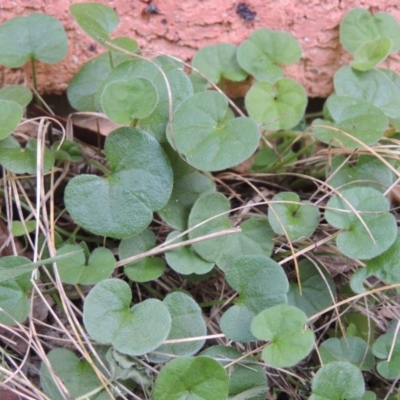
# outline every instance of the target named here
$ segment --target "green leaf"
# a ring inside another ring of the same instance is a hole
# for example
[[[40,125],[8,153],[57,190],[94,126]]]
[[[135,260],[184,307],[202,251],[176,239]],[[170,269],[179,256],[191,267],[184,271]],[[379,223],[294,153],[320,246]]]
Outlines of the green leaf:
[[[226,337],[233,341],[245,343],[257,340],[253,335],[250,329],[252,321],[256,315],[256,313],[252,311],[245,305],[238,304],[240,305],[235,305],[228,309],[222,316],[220,323],[220,327],[221,331],[226,335]]]
[[[337,237],[336,243],[340,251],[345,255],[351,258],[358,259],[370,259],[379,255],[386,251],[395,241],[397,234],[397,229],[395,217],[389,212],[390,205],[386,198],[379,192],[371,188],[354,187],[342,191],[340,195],[335,195],[328,201],[325,213],[325,217],[328,223],[333,226],[342,230]]]
[[[102,111],[101,103],[101,99],[103,92],[105,88],[108,84],[126,80],[126,79],[135,77],[136,78],[143,78],[147,79],[154,84],[155,79],[159,71],[155,65],[151,62],[139,59],[130,59],[130,60],[122,62],[115,67],[101,83],[99,86],[94,99],[95,103],[95,106],[98,111]]]
[[[158,100],[158,95],[155,86],[148,80],[144,78],[136,78],[134,77],[123,81],[112,82],[105,86],[101,96],[101,102],[102,108],[109,119],[120,124],[129,124],[135,119],[141,119],[147,117],[154,109]]]
[[[313,121],[312,125],[315,136],[321,141],[336,147],[342,146],[349,148],[356,148],[363,146],[351,138],[353,137],[367,145],[372,145],[379,141],[388,125],[388,120],[384,113],[379,109],[373,105],[363,100],[352,97],[331,95],[326,102],[326,107],[334,122],[317,119]]]
[[[386,70],[374,69],[365,72],[357,71],[350,67],[343,67],[336,72],[334,76],[334,85],[336,94],[340,96],[351,96],[368,102],[383,111],[388,118],[400,118],[400,88],[393,79],[396,75],[390,74]]]
[[[115,30],[119,23],[119,18],[117,13],[111,8],[102,4],[92,3],[80,3],[70,5],[70,12],[76,20],[81,28],[93,39],[103,45],[103,40],[109,41],[109,34]]]
[[[200,354],[200,355],[211,357],[225,366],[227,364],[237,360],[237,362],[233,363],[227,370],[229,378],[229,400],[265,400],[268,389],[268,385],[267,376],[262,366],[257,363],[256,359],[250,357],[242,358],[242,354],[234,348],[220,345],[216,345],[208,348]]]
[[[132,263],[126,264],[124,268],[124,272],[128,278],[136,282],[145,282],[157,279],[165,272],[165,263],[163,259],[159,257],[147,257]],[[147,229],[135,236],[123,239],[119,245],[118,251],[120,260],[145,252],[156,246],[156,235],[151,231]]]
[[[258,81],[265,80],[274,83],[279,79],[283,77],[283,70],[277,65],[286,65],[291,64],[299,60],[301,56],[301,49],[296,39],[291,35],[285,32],[269,30],[262,28],[254,31],[251,35],[249,39],[244,41],[239,47],[237,51],[237,59],[240,66],[246,71],[255,77]]]
[[[24,86],[18,85],[10,85],[0,89],[0,99],[12,101],[18,103],[22,107],[26,107],[31,101],[33,96],[31,90]]]
[[[235,264],[225,272],[225,277],[228,284],[235,290],[239,292],[239,296],[236,300],[236,304],[232,307],[222,316],[220,325],[222,330],[230,339],[238,341],[244,341],[255,340],[250,333],[250,324],[253,317],[266,308],[287,302],[288,281],[285,273],[281,266],[268,257],[259,255],[260,256],[249,255],[236,258]],[[239,332],[233,329],[239,325],[242,326]]]
[[[86,261],[84,253],[79,252],[69,258],[62,260],[57,263],[58,271],[62,282],[70,284],[77,284],[90,285],[95,284],[109,277],[113,271],[116,263],[113,255],[109,249],[105,248],[96,248],[93,251],[87,261]],[[66,245],[57,250],[57,255],[64,255],[80,249],[80,246],[76,245]]]
[[[89,293],[84,304],[83,317],[84,325],[93,339],[104,344],[111,344],[121,353],[133,356],[145,354],[160,346],[167,337],[171,327],[171,317],[167,308],[161,301],[154,299],[148,299],[130,308],[131,298],[131,289],[127,283],[118,279],[109,279],[99,282]]]
[[[163,302],[167,307],[171,316],[172,324],[167,340],[175,340],[178,342],[164,344],[157,348],[154,353],[147,354],[151,362],[155,362],[159,363],[168,361],[171,357],[168,355],[183,356],[189,356],[194,354],[202,348],[205,342],[205,339],[182,342],[178,339],[193,338],[207,335],[206,325],[202,315],[202,311],[198,304],[192,298],[185,294],[179,291],[170,293],[166,296]]]
[[[141,364],[139,358],[128,356],[119,352],[113,347],[109,347],[106,355],[106,359],[109,364],[109,368],[114,379],[117,380],[127,379],[131,379],[138,384],[142,388],[146,388],[150,386],[153,382],[151,372],[147,367]]]
[[[364,371],[368,371],[374,368],[375,362],[373,355],[367,343],[362,338],[351,336],[344,338],[330,338],[321,343],[319,347],[319,353],[323,364],[327,364],[334,361],[347,361]]]
[[[11,231],[13,236],[17,237],[19,236],[23,236],[35,230],[36,226],[36,221],[32,220],[21,222],[23,221],[20,221],[16,220],[12,222],[12,226]]]
[[[69,83],[67,93],[68,100],[72,107],[79,111],[97,111],[95,100],[95,96],[101,84],[106,78],[112,69],[110,62],[110,57],[109,53],[104,53],[86,62],[73,77]]]
[[[370,69],[384,60],[389,55],[392,45],[392,41],[386,37],[382,37],[377,39],[367,42],[362,45],[355,51],[354,56],[355,60],[349,64],[356,70],[365,71]]]
[[[269,342],[264,348],[262,352],[262,357],[267,364],[276,368],[281,368],[290,367],[296,364],[310,353],[314,344],[314,335],[311,329],[305,327],[307,320],[307,316],[299,308],[286,304],[281,304],[269,308],[258,314],[253,320],[251,327],[251,331],[256,338]]]
[[[48,360],[54,372],[63,383],[67,389],[71,398],[77,398],[86,397],[90,394],[90,399],[95,400],[107,400],[111,399],[105,390],[102,390],[102,384],[89,362],[84,360],[80,361],[78,357],[70,350],[63,348],[57,348],[50,351],[47,355]],[[40,370],[40,379],[41,385],[45,393],[53,400],[65,400],[65,395],[58,389],[59,385],[53,380],[52,375],[44,362],[42,362]]]
[[[163,367],[156,379],[153,395],[155,400],[177,400],[181,399],[190,400],[226,400],[228,395],[228,377],[223,367],[216,361],[208,357],[204,357],[200,356],[195,358],[189,357],[184,357],[172,360]]]
[[[343,321],[347,329],[347,334],[351,336],[356,336],[361,338],[368,342],[370,346],[375,342],[374,334],[376,327],[376,322],[369,317],[371,316],[355,312],[351,313],[347,312],[343,316]]]
[[[17,139],[12,136],[8,136],[8,137],[0,141],[0,164],[6,169],[17,174],[31,174],[35,175],[37,171],[37,139],[30,139],[26,144],[25,148],[21,148]],[[45,173],[51,170],[55,161],[53,153],[45,146],[43,158],[43,172]]]
[[[222,77],[235,82],[245,80],[248,75],[239,65],[236,58],[237,48],[235,45],[228,43],[218,43],[220,44],[205,46],[198,50],[194,56],[192,62],[192,66],[198,70],[208,78],[212,83],[216,84],[220,81]]]
[[[394,71],[389,70],[381,68],[380,67],[379,71],[383,72],[390,81],[392,83],[393,93],[395,93],[394,99],[395,97],[399,98],[400,96],[400,76]],[[396,127],[398,130],[400,126],[400,117],[396,118],[389,117],[390,125]]]
[[[333,280],[323,267],[319,267],[319,271],[312,262],[308,260],[301,260],[299,263],[299,269],[301,285],[301,294],[298,283],[291,283],[288,294],[288,303],[299,308],[309,317],[331,306],[336,298],[336,289]],[[321,271],[323,275],[322,277],[320,271]]]
[[[166,143],[163,147],[170,161],[174,177],[173,190],[170,198],[166,206],[158,212],[161,218],[171,227],[178,230],[183,230],[187,229],[187,223],[190,211],[193,205],[200,195],[207,192],[215,191],[215,186],[212,180],[208,177],[186,164],[172,148]]]
[[[388,13],[383,12],[379,12],[372,16],[366,9],[356,8],[347,13],[342,20],[340,26],[340,40],[345,49],[351,53],[354,53],[364,44],[383,37],[386,37],[391,40],[392,44],[390,51],[391,53],[396,52],[400,49],[400,27],[396,19]]]
[[[81,148],[77,142],[65,140],[66,141],[56,141],[52,144],[51,149],[53,153],[56,160],[64,161],[77,162],[83,162],[83,157]]]
[[[111,133],[106,139],[105,152],[108,163],[112,171],[106,179],[91,175],[80,175],[71,179],[66,188],[64,199],[67,210],[71,216],[78,224],[92,232],[99,235],[121,238],[132,236],[144,230],[150,223],[154,212],[163,208],[169,199],[172,189],[172,172],[168,159],[157,141],[145,132],[134,128],[119,128]]]
[[[388,285],[392,284],[396,284],[400,282],[400,235],[398,234],[393,244],[384,252],[378,256],[366,262],[366,268],[360,268],[356,270],[351,279],[352,288],[357,292],[362,292],[366,290],[362,285],[363,281],[371,276],[374,276]]]
[[[269,221],[273,230],[278,234],[283,235],[286,233],[291,241],[296,241],[302,238],[309,238],[318,226],[320,217],[318,208],[308,201],[300,201],[300,197],[295,192],[281,192],[274,196],[269,206],[268,213]]]
[[[190,229],[188,238],[193,239],[209,234],[231,228],[232,226],[228,218],[228,213],[230,209],[229,201],[225,196],[220,193],[207,193],[200,196],[193,206],[189,216],[188,224]],[[193,244],[192,246],[197,253],[205,260],[211,262],[215,262],[220,255],[221,249],[224,249],[228,240],[228,235],[210,239]],[[215,218],[214,217],[220,214],[224,214]],[[202,223],[211,218],[207,223]],[[199,224],[202,224],[195,228],[193,228]]]
[[[289,288],[288,280],[283,269],[277,262],[266,256],[258,256],[249,255],[236,258],[234,265],[225,272],[225,278],[231,288],[237,290],[240,295],[236,300],[237,304],[244,305],[256,313],[258,313],[265,308],[273,306],[277,304],[286,303],[287,299],[286,295]]]
[[[23,115],[23,108],[21,105],[14,101],[0,99],[0,140],[2,141],[10,135],[16,128],[22,119]]]
[[[22,66],[30,60],[38,60],[48,64],[52,64],[56,63],[64,58],[67,52],[68,43],[67,36],[61,23],[54,17],[44,14],[31,14],[27,16],[19,16],[11,19],[0,25],[0,63],[10,68],[18,68]]]
[[[109,41],[113,46],[108,45],[107,43],[103,43],[104,47],[108,48],[112,53],[114,67],[116,65],[115,60],[123,58],[121,59],[128,60],[133,58],[121,50],[119,50],[113,47],[116,46],[128,52],[133,53],[138,53],[140,49],[138,43],[134,40],[129,37],[120,36],[110,40]]]
[[[153,82],[157,89],[159,96],[159,101],[153,112],[147,117],[140,121],[141,127],[150,133],[160,142],[166,142],[166,129],[170,130],[168,123],[170,119],[170,103],[172,100],[172,110],[174,110],[178,104],[193,94],[193,90],[189,77],[180,69],[172,69],[169,67],[165,71],[166,78],[168,82],[169,87],[167,87],[164,77],[159,71]]]
[[[167,132],[169,142],[180,153],[185,157],[187,162],[194,167],[206,171],[218,171],[234,166],[242,162],[252,155],[258,146],[260,135],[256,124],[252,119],[245,117],[234,118],[228,121],[224,118],[228,111],[228,102],[225,96],[216,92],[200,92],[182,101],[177,107],[173,115],[172,126],[173,138],[171,132]]]
[[[370,187],[379,191],[382,192],[386,191],[393,183],[393,174],[390,169],[374,156],[362,155],[354,162],[348,160],[343,156],[334,156],[331,162],[326,168],[326,179],[330,186],[340,190],[356,186]]]
[[[32,286],[31,277],[31,272],[26,272],[13,279],[2,280],[0,284],[0,323],[7,325],[15,325],[18,323],[24,323],[30,312],[30,303],[27,298],[28,292]],[[11,270],[12,271],[21,266],[32,263],[26,257],[16,256],[4,256],[0,258],[0,275],[7,274],[7,271]]]
[[[193,87],[193,92],[196,93],[206,91],[209,86],[208,81],[194,71],[192,73],[188,75]]]
[[[254,217],[244,222],[240,225],[241,233],[229,235],[223,249],[220,249],[220,253],[216,260],[216,264],[222,271],[226,271],[233,266],[237,257],[245,255],[257,255],[270,256],[274,246],[274,233],[266,218],[262,218]]]
[[[145,130],[156,138],[160,142],[166,141],[166,134],[167,124],[169,120],[169,104],[172,98],[172,106],[173,108],[184,99],[192,95],[193,89],[189,78],[184,72],[171,66],[166,66],[163,75],[156,63],[138,59],[134,59],[120,64],[112,71],[99,87],[95,97],[95,104],[97,109],[101,111],[101,97],[105,87],[112,82],[124,81],[128,78],[143,78],[147,79],[155,85],[158,93],[158,102],[153,112],[147,117],[140,121],[141,128]],[[165,76],[168,81],[168,88],[165,80]]]
[[[255,83],[246,94],[245,101],[246,108],[250,116],[257,122],[267,125],[268,130],[273,130],[290,129],[297,125],[303,117],[307,103],[307,96],[305,90],[300,84],[293,80],[288,78],[283,78],[278,80],[273,84],[266,81]]]
[[[273,245],[273,232],[267,220],[255,217],[248,220],[241,224],[241,232],[199,242],[192,245],[193,249],[205,260],[211,262],[216,263],[220,269],[226,270],[233,265],[236,257],[247,254],[268,256],[272,253]],[[206,193],[197,200],[192,209],[189,218],[189,238],[193,239],[229,228],[233,226],[229,220],[228,215],[230,208],[229,202],[221,193]],[[205,221],[209,221],[196,228],[194,227]],[[212,218],[219,214],[224,214],[219,217]]]
[[[360,400],[364,394],[365,390],[365,385],[363,376],[360,370],[351,363],[344,361],[335,361],[321,367],[317,372],[313,379],[312,386],[312,394],[309,400],[340,400],[344,399],[349,400]]]
[[[180,274],[188,275],[193,274],[202,275],[207,273],[212,270],[214,266],[214,262],[210,262],[203,259],[189,246],[186,246],[171,250],[165,253],[166,260],[171,269],[172,269]],[[167,237],[166,242],[172,239],[182,232],[172,231]],[[181,237],[181,238],[174,240],[173,244],[181,242],[188,239],[186,236]]]
[[[398,334],[391,333],[387,333],[382,335],[377,339],[373,345],[372,349],[374,354],[377,358],[382,360],[377,363],[377,370],[380,375],[387,379],[397,379],[400,373],[400,338]],[[389,353],[391,353],[391,357],[390,360],[388,359]]]
[[[76,253],[70,253],[66,255],[61,255],[33,262],[23,257],[26,262],[21,264],[22,263],[17,262],[18,265],[14,265],[12,261],[5,261],[10,268],[5,267],[4,269],[0,269],[0,283],[4,282],[8,280],[17,278],[24,274],[28,272],[30,273],[40,266],[45,265],[50,265],[61,260],[68,258]],[[83,252],[83,249],[80,249],[79,252]],[[4,257],[0,259],[0,260],[8,258]],[[56,243],[57,241],[57,233],[56,235]],[[15,258],[12,255],[11,258]]]

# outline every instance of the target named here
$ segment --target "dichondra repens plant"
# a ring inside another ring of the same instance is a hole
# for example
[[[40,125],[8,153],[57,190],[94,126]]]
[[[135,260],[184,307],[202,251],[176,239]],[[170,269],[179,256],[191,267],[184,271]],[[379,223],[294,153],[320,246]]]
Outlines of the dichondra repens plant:
[[[24,109],[33,100],[30,88],[12,85],[0,89],[0,163],[2,167],[3,219],[13,252],[0,258],[0,329],[3,387],[31,399],[155,399],[253,400],[290,398],[315,400],[399,398],[395,382],[400,377],[400,349],[395,302],[400,280],[400,244],[397,225],[396,192],[399,179],[400,75],[378,65],[400,49],[400,25],[390,14],[354,9],[346,14],[340,24],[340,42],[354,59],[334,74],[334,91],[317,117],[307,114],[307,95],[302,85],[284,75],[284,67],[301,59],[301,47],[290,33],[258,28],[240,45],[221,43],[199,49],[190,66],[174,56],[147,57],[132,38],[111,37],[120,20],[114,9],[95,3],[73,4],[69,9],[80,27],[105,51],[82,66],[69,84],[67,94],[70,104],[78,111],[109,120],[116,125],[100,148],[78,140],[53,119],[24,120]],[[13,69],[31,63],[35,85],[35,62],[56,63],[66,55],[67,39],[62,24],[48,15],[36,14],[12,19],[0,26],[0,63]],[[223,87],[247,80],[249,84],[242,109],[224,93]],[[37,133],[27,136],[21,128],[29,123]],[[13,346],[11,332],[26,346]],[[47,311],[41,318],[35,310],[39,307]],[[39,357],[40,368],[30,366]]]

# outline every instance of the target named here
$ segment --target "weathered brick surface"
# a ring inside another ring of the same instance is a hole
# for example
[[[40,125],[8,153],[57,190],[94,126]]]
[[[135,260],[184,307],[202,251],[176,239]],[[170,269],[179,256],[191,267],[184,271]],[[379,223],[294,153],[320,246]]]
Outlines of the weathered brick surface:
[[[253,22],[246,22],[235,12],[238,1],[228,0],[155,0],[150,4],[158,6],[160,14],[149,14],[145,12],[148,0],[102,0],[97,2],[116,8],[122,22],[113,36],[122,35],[129,36],[137,40],[143,49],[153,52],[160,52],[177,55],[189,61],[196,50],[204,45],[217,43],[223,41],[238,44],[249,36],[253,30],[262,27],[284,30],[292,33],[299,41],[303,49],[303,57],[297,64],[287,68],[287,75],[303,83],[310,97],[325,97],[332,92],[332,74],[349,58],[338,42],[338,29],[341,18],[349,10],[355,7],[367,8],[372,12],[387,11],[400,20],[400,2],[395,0],[249,0],[245,3],[257,14]],[[68,11],[69,5],[80,1],[62,0],[0,0],[0,23],[16,15],[24,15],[34,12],[47,13],[58,18],[63,24],[67,31],[69,39],[69,52],[64,61],[55,65],[48,66],[38,65],[39,82],[41,91],[57,93],[65,90],[70,79],[82,63],[101,51],[101,46],[93,47],[94,42],[81,31]],[[29,78],[29,68],[22,71],[1,70],[0,83],[21,82]],[[400,72],[400,56],[393,56],[384,65]]]

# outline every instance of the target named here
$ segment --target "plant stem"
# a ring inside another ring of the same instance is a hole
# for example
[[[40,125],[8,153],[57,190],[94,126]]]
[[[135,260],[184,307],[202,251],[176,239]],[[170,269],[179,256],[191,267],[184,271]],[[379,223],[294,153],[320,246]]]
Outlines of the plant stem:
[[[31,66],[32,72],[33,86],[35,90],[36,93],[38,93],[37,78],[36,74],[35,59],[33,58],[31,58]],[[39,97],[37,96],[35,96],[35,101],[38,106],[43,107],[43,105]]]

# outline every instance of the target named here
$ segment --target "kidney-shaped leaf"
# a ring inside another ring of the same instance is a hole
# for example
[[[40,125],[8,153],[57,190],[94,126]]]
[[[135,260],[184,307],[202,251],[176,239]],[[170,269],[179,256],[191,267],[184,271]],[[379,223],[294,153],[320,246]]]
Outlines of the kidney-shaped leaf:
[[[366,101],[353,97],[332,95],[327,99],[326,107],[334,122],[318,119],[314,120],[312,125],[314,133],[319,140],[323,142],[337,147],[342,146],[350,148],[357,148],[363,146],[358,141],[368,145],[372,145],[379,141],[388,125],[388,120],[383,111]],[[359,141],[352,140],[353,137]]]
[[[286,304],[280,304],[265,310],[258,314],[254,319],[251,325],[251,331],[256,338],[269,342],[263,350],[262,357],[270,366],[279,368],[290,367],[296,364],[310,353],[314,344],[314,335],[311,329],[305,327],[307,320],[307,316],[299,308]]]
[[[185,156],[187,162],[194,167],[206,171],[218,171],[234,166],[242,162],[252,155],[257,148],[260,136],[257,125],[252,119],[245,117],[240,117],[227,120],[225,117],[228,111],[228,103],[225,96],[217,92],[200,92],[182,101],[177,107],[173,115],[172,129],[173,138],[171,132],[167,132],[169,142],[180,153]]]
[[[390,14],[383,12],[379,12],[372,16],[368,10],[359,8],[355,8],[346,14],[342,20],[340,26],[340,40],[345,49],[351,53],[355,53],[360,47],[366,43],[386,36],[392,42],[390,52],[397,52],[400,48],[400,26],[396,19]]]
[[[225,276],[226,280],[231,287],[239,292],[240,296],[236,301],[239,305],[243,304],[255,313],[259,313],[263,309],[277,304],[286,303],[287,299],[286,295],[289,288],[288,280],[283,269],[277,262],[266,256],[257,256],[249,255],[236,258],[234,265],[225,272]]]
[[[22,107],[24,107],[28,105],[32,99],[32,93],[30,89],[24,86],[18,85],[10,85],[4,87],[0,89],[0,99],[13,101],[17,103]]]
[[[111,133],[106,139],[105,148],[106,157],[112,172],[106,179],[91,175],[80,175],[71,179],[65,190],[65,201],[66,207],[72,218],[83,227],[96,234],[120,238],[132,236],[142,231],[148,226],[152,219],[153,212],[163,208],[169,199],[172,189],[172,171],[167,157],[158,142],[144,131],[133,128],[119,128]]]
[[[198,50],[193,58],[192,65],[195,68],[205,75],[212,83],[217,84],[222,77],[232,81],[241,81],[247,78],[247,74],[239,65],[236,58],[237,47],[235,45],[228,43],[220,43],[216,45],[205,46]]]
[[[357,271],[365,271],[363,278],[364,281],[367,278],[372,275],[376,276],[379,279],[387,284],[396,284],[400,282],[400,235],[398,234],[396,239],[392,246],[379,256],[367,261],[366,264],[366,268],[360,269],[356,271],[355,275],[361,273]]]
[[[228,283],[232,288],[239,292],[239,296],[236,301],[236,305],[230,308],[221,318],[221,329],[230,339],[241,341],[246,341],[255,340],[250,331],[250,324],[255,315],[268,307],[287,302],[288,281],[285,273],[281,266],[268,257],[264,256],[242,256],[237,258],[234,265],[225,272],[225,276]],[[241,326],[240,330],[232,329],[236,327]]]
[[[295,62],[301,57],[301,49],[298,43],[294,37],[286,32],[278,31],[274,31],[262,28],[254,31],[248,40],[245,40],[239,47],[237,53],[237,59],[240,66],[246,71],[255,77],[258,81],[265,80],[274,83],[283,76],[283,71],[278,65],[287,65]]]
[[[84,252],[79,252],[68,258],[62,260],[57,263],[58,270],[61,281],[70,284],[77,284],[90,285],[95,284],[109,277],[115,268],[115,259],[111,251],[106,248],[95,248],[86,262]],[[57,251],[57,255],[66,254],[82,248],[78,245],[65,245]]]
[[[381,376],[387,379],[395,379],[399,376],[400,372],[400,338],[397,333],[396,338],[393,333],[387,333],[382,335],[377,339],[373,345],[373,352],[375,356],[381,360],[377,364],[377,370]],[[390,352],[391,354],[390,361],[388,358]]]
[[[268,383],[267,376],[262,366],[258,364],[253,357],[242,358],[242,354],[234,348],[220,345],[216,345],[206,349],[200,355],[210,357],[224,365],[232,363],[228,369],[229,383],[229,398],[232,399],[265,400],[268,389]],[[241,359],[234,363],[231,362],[240,358]]]
[[[154,109],[158,100],[158,95],[155,86],[148,80],[144,78],[136,78],[135,77],[122,81],[112,82],[105,86],[101,96],[101,102],[102,108],[106,115],[114,122],[122,124],[129,124],[135,119],[139,119],[147,117]]]
[[[104,53],[90,60],[82,66],[69,83],[67,93],[68,100],[72,107],[79,111],[97,111],[95,103],[95,95],[101,84],[112,70],[110,63],[110,53]]]
[[[105,88],[109,84],[121,81],[124,81],[131,78],[144,78],[154,83],[155,78],[159,72],[156,66],[151,62],[139,59],[132,59],[123,62],[116,66],[101,83],[99,86],[94,99],[95,103],[95,106],[98,111],[102,111],[101,102],[102,95]]]
[[[354,70],[353,68],[347,66],[338,70],[334,76],[334,83],[335,91],[338,96],[351,96],[365,101],[373,105],[383,111],[388,118],[400,118],[400,89],[398,85],[398,80],[396,74],[392,74],[388,70],[374,69],[363,72]]]
[[[50,351],[47,355],[48,361],[50,362],[52,369],[57,376],[62,381],[72,398],[86,397],[89,393],[94,392],[101,386],[101,382],[90,364],[86,360],[81,361],[72,351],[64,348],[57,348]],[[65,400],[65,395],[59,389],[59,385],[53,380],[52,375],[44,362],[43,362],[40,369],[40,379],[41,385],[45,393],[53,400]],[[104,389],[98,393],[89,397],[93,400],[110,400],[110,397]]]
[[[362,370],[368,371],[375,367],[375,361],[373,355],[367,343],[359,337],[349,336],[346,338],[331,338],[324,341],[319,347],[319,352],[323,363],[326,364],[335,361],[348,361]]]
[[[94,3],[80,3],[70,5],[70,12],[76,20],[81,28],[93,39],[101,44],[104,44],[100,39],[109,40],[109,34],[115,30],[119,23],[119,18],[117,13],[112,8],[102,4]]]
[[[394,242],[397,236],[397,227],[396,220],[393,215],[389,213],[389,203],[385,197],[375,189],[362,187],[354,187],[342,191],[340,195],[336,195],[331,198],[327,204],[327,208],[325,212],[325,217],[329,224],[343,230],[337,235],[336,243],[340,251],[345,255],[351,258],[360,259],[370,259],[379,255],[388,249]]]
[[[155,400],[177,400],[181,399],[190,400],[226,400],[228,396],[228,376],[221,364],[209,357],[200,356],[195,358],[189,357],[184,357],[172,360],[163,367],[156,379],[153,396]]]
[[[159,71],[152,82],[155,86],[158,92],[159,100],[153,112],[147,117],[141,120],[140,124],[142,128],[151,134],[160,142],[166,142],[166,132],[167,128],[170,129],[168,122],[170,119],[170,102],[172,102],[172,112],[179,103],[193,94],[193,87],[187,74],[181,69],[171,66],[163,67],[165,74],[165,76]],[[168,80],[168,88],[166,84],[165,78]]]
[[[356,186],[371,187],[382,192],[384,192],[393,182],[393,172],[375,156],[361,155],[355,163],[350,162],[343,156],[334,156],[329,166],[327,164],[326,173],[327,182],[333,187],[342,189]]]
[[[145,282],[157,279],[159,277],[165,272],[165,263],[163,259],[159,257],[147,257],[125,265],[124,271],[128,278],[137,282]],[[155,247],[156,241],[156,235],[151,231],[147,229],[142,232],[132,237],[126,238],[120,242],[118,251],[120,260],[136,255],[140,254]]]
[[[169,158],[173,172],[174,181],[172,194],[166,206],[158,212],[162,219],[170,226],[178,230],[183,230],[187,229],[188,218],[191,208],[200,195],[206,192],[211,192],[215,191],[215,186],[212,180],[208,177],[186,164],[172,148],[167,142],[163,147]]]
[[[30,139],[27,143],[24,149],[22,149],[17,139],[12,136],[8,136],[8,137],[0,141],[0,163],[3,167],[12,172],[18,174],[22,174],[26,173],[31,174],[36,174],[37,170],[37,139]],[[53,153],[45,146],[43,158],[43,172],[49,172],[53,166],[55,161]]]
[[[334,361],[323,366],[319,369],[313,379],[312,386],[312,394],[308,400],[339,400],[343,399],[350,400],[360,400],[364,394],[365,390],[365,385],[363,376],[359,368],[348,362],[344,361]]]
[[[311,202],[305,201],[300,201],[300,197],[295,192],[281,192],[274,197],[269,205],[268,215],[270,224],[275,233],[282,235],[286,233],[291,241],[295,241],[301,238],[308,238],[313,234],[318,225],[320,217],[319,212],[317,207],[313,206]]]
[[[385,37],[381,37],[370,42],[365,43],[359,48],[358,48],[354,54],[355,60],[351,62],[352,69],[353,68],[361,71],[365,71],[370,69],[384,60],[389,54],[390,50],[392,46],[392,42],[389,38]]]
[[[31,14],[27,16],[21,16],[15,17],[7,21],[0,26],[0,63],[10,68],[17,68],[23,66],[27,61],[35,59],[45,63],[52,64],[61,60],[66,56],[68,44],[67,36],[61,23],[54,17],[44,14]]]
[[[336,289],[332,278],[323,268],[319,267],[319,271],[311,261],[304,259],[299,262],[299,269],[301,285],[301,291],[298,283],[291,283],[288,295],[288,303],[301,309],[309,317],[319,312],[332,305],[336,297]]]
[[[32,286],[31,279],[31,272],[26,272],[13,279],[5,280],[0,283],[0,323],[8,325],[13,325],[24,322],[28,316],[30,311],[30,304],[27,295],[29,290]],[[28,265],[32,262],[25,257],[17,256],[5,256],[0,258],[0,269],[1,275],[8,270],[16,269],[19,266]]]
[[[237,257],[245,255],[261,255],[269,257],[271,255],[274,245],[273,239],[274,237],[274,233],[267,219],[254,217],[247,220],[240,225],[241,232],[237,234],[232,234],[227,237],[224,248],[220,249],[220,253],[216,260],[216,264],[222,271],[226,271],[233,266]]]
[[[167,307],[171,316],[172,322],[171,329],[166,340],[176,340],[176,343],[166,343],[154,350],[158,353],[150,353],[147,355],[152,362],[164,362],[170,359],[169,355],[184,356],[189,356],[199,351],[205,343],[204,339],[198,340],[179,342],[179,339],[192,338],[205,336],[207,332],[206,325],[202,315],[202,311],[198,304],[189,296],[181,292],[172,292],[166,296],[163,302]],[[164,352],[165,355],[159,354]]]
[[[274,85],[266,81],[255,83],[247,93],[245,99],[246,108],[249,114],[256,122],[266,124],[268,130],[274,130],[289,129],[297,125],[303,117],[307,102],[307,96],[305,90],[300,84],[293,80],[288,78],[281,78]]]
[[[172,99],[172,109],[184,99],[193,94],[193,89],[187,74],[173,66],[166,66],[163,74],[161,70],[162,66],[157,67],[157,59],[152,62],[139,59],[135,59],[121,63],[115,68],[111,72],[99,87],[95,97],[95,105],[98,110],[102,110],[101,103],[102,94],[106,86],[111,83],[122,81],[132,78],[143,78],[147,79],[154,84],[158,93],[158,102],[154,110],[148,117],[141,119],[140,124],[142,128],[155,137],[158,141],[163,142],[166,140],[166,130],[168,121],[170,117],[170,102]],[[168,79],[168,88],[165,80]]]
[[[233,227],[228,218],[228,213],[230,209],[230,204],[228,199],[221,193],[214,192],[201,195],[193,206],[189,216],[189,220],[188,224],[190,229],[188,238],[193,239],[209,234]],[[192,246],[201,257],[207,261],[212,262],[216,261],[220,255],[221,250],[225,248],[228,240],[228,235],[210,239],[193,244]],[[203,223],[209,219],[210,221]]]
[[[16,128],[20,122],[23,116],[23,107],[19,104],[17,102],[3,99],[0,99],[0,140],[7,138]]]
[[[167,308],[161,301],[154,299],[148,299],[130,308],[131,298],[131,289],[127,283],[118,279],[108,279],[100,282],[91,290],[86,299],[84,306],[83,318],[85,327],[94,340],[106,344],[111,344],[121,353],[135,356],[147,353],[160,346],[167,337],[171,327],[171,317]]]
[[[181,274],[188,275],[192,274],[201,275],[205,274],[213,269],[214,265],[214,262],[210,262],[203,259],[189,246],[183,246],[169,251],[165,253],[166,260],[171,269]],[[167,241],[171,240],[180,234],[182,232],[174,231],[167,236]],[[187,237],[183,236],[173,241],[173,244],[181,242],[188,239]]]

